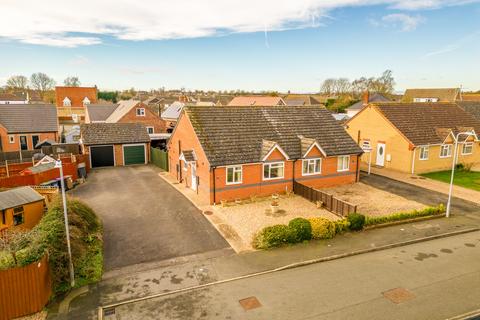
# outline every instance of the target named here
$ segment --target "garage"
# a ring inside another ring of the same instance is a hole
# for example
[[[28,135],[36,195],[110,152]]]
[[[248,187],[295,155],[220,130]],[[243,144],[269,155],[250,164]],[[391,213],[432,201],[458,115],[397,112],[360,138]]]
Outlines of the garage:
[[[135,145],[123,145],[124,165],[143,164],[145,164],[145,158],[146,153],[145,146],[144,144],[137,144]]]
[[[115,166],[114,165],[115,161],[114,160],[114,149],[113,145],[109,145],[107,146],[90,146],[91,164],[92,168],[99,167]]]

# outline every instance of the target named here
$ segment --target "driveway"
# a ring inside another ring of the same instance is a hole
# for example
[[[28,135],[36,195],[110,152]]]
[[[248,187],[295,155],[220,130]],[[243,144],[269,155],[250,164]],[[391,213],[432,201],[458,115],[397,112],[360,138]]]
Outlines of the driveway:
[[[107,271],[136,264],[176,258],[196,254],[221,250],[229,252],[229,245],[196,207],[180,193],[158,176],[159,170],[152,166],[130,166],[126,167],[107,168],[92,170],[86,183],[73,190],[72,195],[84,201],[94,209],[104,222],[104,233],[105,267]]]

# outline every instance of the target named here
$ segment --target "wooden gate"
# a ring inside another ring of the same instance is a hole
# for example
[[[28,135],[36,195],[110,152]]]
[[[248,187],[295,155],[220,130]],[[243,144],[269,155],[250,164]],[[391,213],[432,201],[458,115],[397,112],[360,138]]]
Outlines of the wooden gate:
[[[344,217],[351,213],[356,213],[357,209],[357,206],[336,198],[332,195],[294,181],[294,193],[299,195],[314,203],[318,201],[322,202],[323,206],[324,207],[331,212]]]
[[[170,170],[169,169],[168,160],[168,152],[155,148],[151,148],[151,162],[162,169],[166,171]]]

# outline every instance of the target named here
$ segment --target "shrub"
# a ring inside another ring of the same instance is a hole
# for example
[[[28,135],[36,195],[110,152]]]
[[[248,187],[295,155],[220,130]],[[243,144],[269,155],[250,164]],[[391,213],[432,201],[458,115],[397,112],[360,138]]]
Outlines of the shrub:
[[[337,220],[334,222],[335,226],[335,233],[338,234],[345,232],[349,230],[350,223],[349,223],[348,219],[339,219],[341,220]]]
[[[385,216],[369,217],[366,218],[365,225],[374,225],[392,222],[411,219],[422,217],[429,216],[437,215],[445,213],[446,207],[442,204],[435,207],[428,207],[422,210],[415,210],[407,212],[400,212]]]
[[[349,225],[350,230],[357,231],[362,230],[365,223],[365,216],[361,214],[355,213],[350,213],[347,217],[348,223],[349,221],[350,227]]]
[[[264,228],[259,232],[255,235],[252,243],[253,247],[257,249],[266,249],[276,247],[288,243],[293,242],[291,230],[288,226],[284,225],[275,225],[269,226]]]
[[[291,230],[293,241],[294,242],[301,242],[306,240],[310,240],[312,237],[312,228],[309,221],[307,219],[301,218],[294,218],[289,222],[288,226]]]
[[[329,239],[334,237],[336,232],[336,227],[335,223],[327,219],[323,218],[312,218],[308,219],[311,225],[311,234],[313,239]]]

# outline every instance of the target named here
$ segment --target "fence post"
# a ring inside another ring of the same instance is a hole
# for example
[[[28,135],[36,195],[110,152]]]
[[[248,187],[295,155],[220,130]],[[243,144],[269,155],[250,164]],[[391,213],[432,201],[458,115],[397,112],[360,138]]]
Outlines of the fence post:
[[[9,171],[8,164],[8,160],[5,160],[5,164],[7,177],[9,177]]]
[[[23,162],[23,157],[21,149],[19,152],[20,160],[20,162]]]

